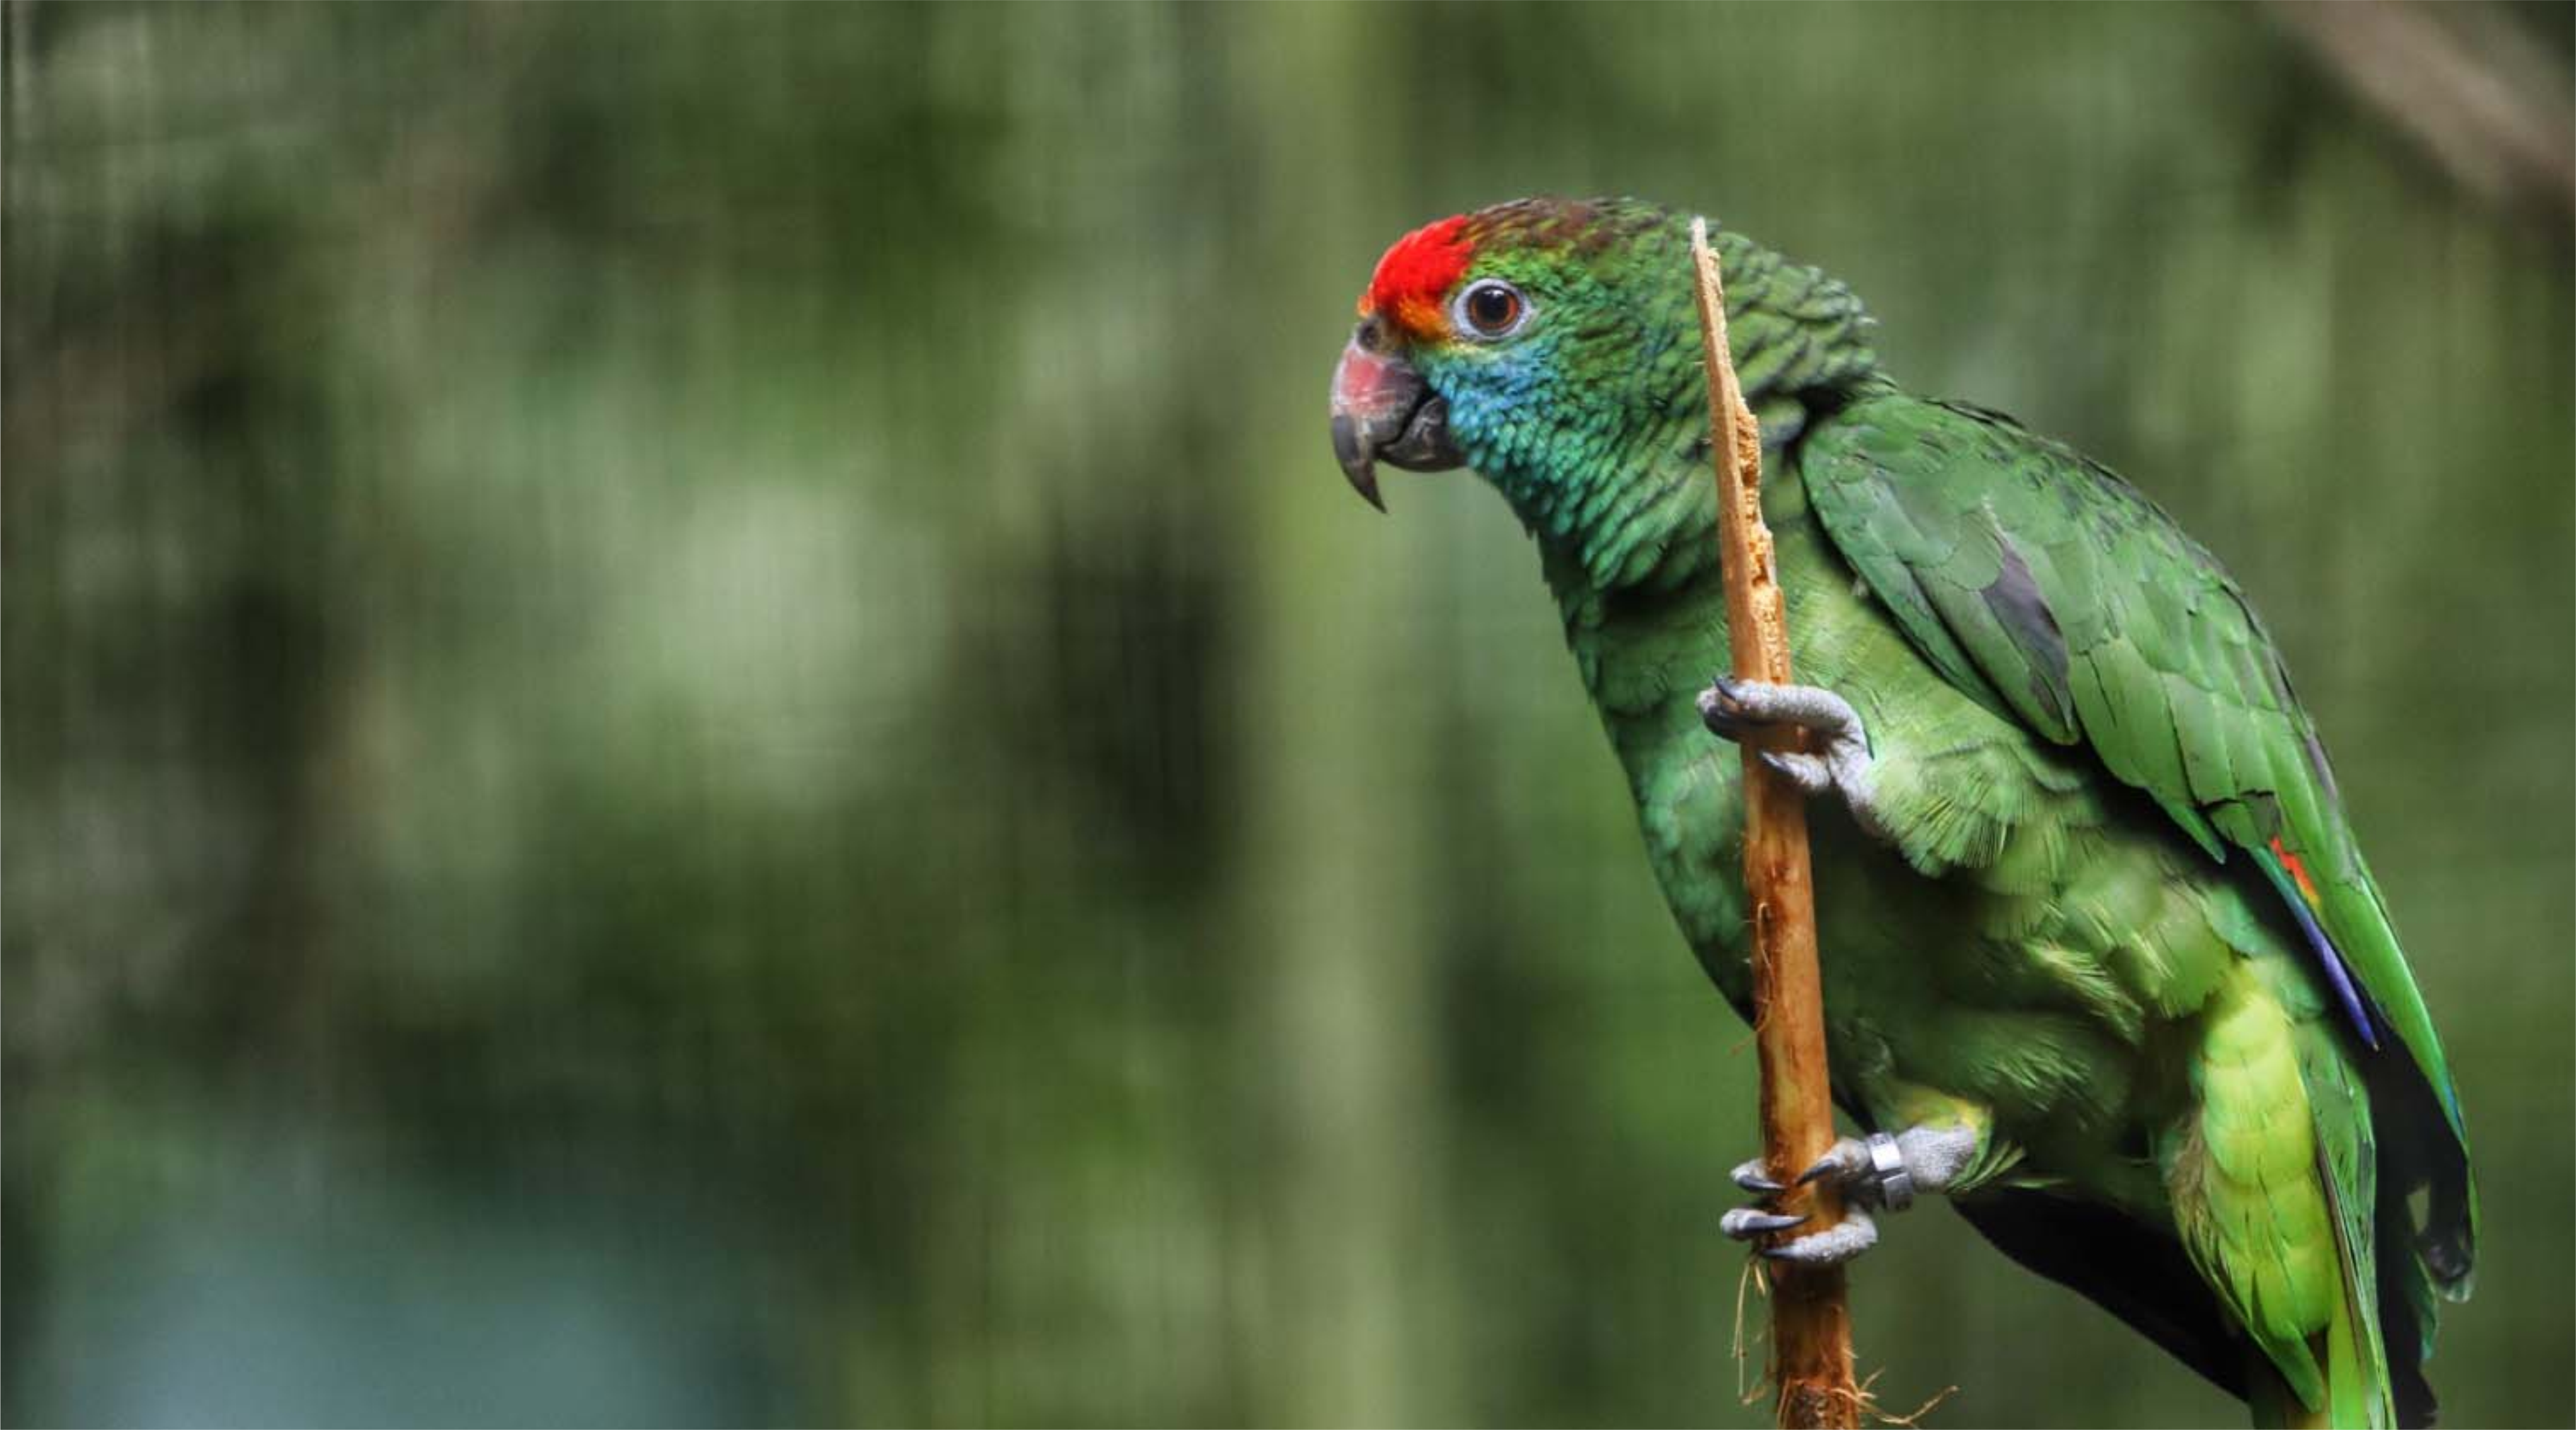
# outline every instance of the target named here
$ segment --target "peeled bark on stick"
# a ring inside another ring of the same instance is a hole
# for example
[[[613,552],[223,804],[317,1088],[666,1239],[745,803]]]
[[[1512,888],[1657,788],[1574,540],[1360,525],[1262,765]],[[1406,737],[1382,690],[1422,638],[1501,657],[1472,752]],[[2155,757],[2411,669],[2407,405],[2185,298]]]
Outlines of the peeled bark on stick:
[[[1834,1139],[1804,795],[1745,744],[1743,750],[1745,880],[1751,917],[1753,992],[1765,1161],[1773,1178],[1786,1184],[1825,1153]],[[1744,403],[1731,362],[1718,260],[1707,242],[1706,220],[1694,218],[1691,233],[1706,359],[1719,504],[1718,530],[1733,673],[1739,678],[1786,684],[1793,680],[1784,601],[1775,573],[1772,542],[1760,508],[1761,449],[1757,424]],[[1771,1270],[1772,1376],[1778,1392],[1777,1423],[1784,1427],[1855,1427],[1863,1402],[1854,1375],[1844,1271],[1780,1262]],[[1823,1187],[1784,1193],[1784,1211],[1810,1213],[1796,1234],[1813,1233],[1840,1220],[1839,1198]]]

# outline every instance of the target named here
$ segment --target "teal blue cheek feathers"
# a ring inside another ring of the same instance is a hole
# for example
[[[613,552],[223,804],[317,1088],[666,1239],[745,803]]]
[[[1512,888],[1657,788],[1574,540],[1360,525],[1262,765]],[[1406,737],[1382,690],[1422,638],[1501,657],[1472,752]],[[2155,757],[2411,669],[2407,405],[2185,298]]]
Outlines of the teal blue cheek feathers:
[[[1596,517],[1629,475],[1624,457],[1636,430],[1653,424],[1623,405],[1624,394],[1616,386],[1569,384],[1563,372],[1556,337],[1535,331],[1522,340],[1496,348],[1461,347],[1417,360],[1431,386],[1448,402],[1450,435],[1473,469],[1495,486],[1529,527],[1545,536],[1572,537],[1583,523]]]
[[[1532,338],[1497,349],[1465,349],[1419,363],[1434,390],[1447,399],[1451,434],[1476,471],[1506,487],[1544,480],[1543,468],[1554,466],[1548,440],[1560,410],[1560,380],[1553,361],[1553,342]]]

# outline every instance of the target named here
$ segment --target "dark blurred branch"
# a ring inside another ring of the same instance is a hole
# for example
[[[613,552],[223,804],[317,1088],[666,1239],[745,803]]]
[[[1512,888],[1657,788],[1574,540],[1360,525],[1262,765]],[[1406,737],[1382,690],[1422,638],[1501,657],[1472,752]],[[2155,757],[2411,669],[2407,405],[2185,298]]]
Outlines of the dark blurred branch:
[[[5,193],[5,180],[8,176],[8,163],[14,156],[9,143],[18,132],[18,0],[0,0],[0,193]]]
[[[2461,185],[2489,202],[2544,211],[2561,221],[2576,216],[2576,129],[2571,129],[2571,83],[2567,64],[2498,5],[2457,0],[2438,5],[2412,0],[2344,3],[2339,0],[2274,0],[2273,12],[2331,73],[2426,151]]]

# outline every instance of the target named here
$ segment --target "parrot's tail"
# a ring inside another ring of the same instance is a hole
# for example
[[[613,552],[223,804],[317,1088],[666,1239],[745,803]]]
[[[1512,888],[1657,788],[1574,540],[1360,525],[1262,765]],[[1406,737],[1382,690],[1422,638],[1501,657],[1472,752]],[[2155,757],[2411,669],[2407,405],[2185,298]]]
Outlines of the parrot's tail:
[[[2325,1376],[2325,1403],[2313,1410],[2301,1402],[2265,1352],[2249,1347],[2247,1398],[2255,1430],[2377,1430],[2398,1425],[2385,1376],[2378,1374],[2380,1359],[2366,1344],[2350,1298],[2337,1298],[2329,1328],[2310,1339],[2309,1346]]]
[[[2342,1430],[2394,1430],[2431,1423],[2432,1397],[2423,1376],[2435,1301],[2428,1265],[2410,1232],[2403,1176],[2386,1176],[2364,1061],[2372,1053],[2353,1044],[2313,995],[2291,1005],[2303,1016],[2291,1017],[2260,976],[2274,967],[2247,969],[2218,995],[2199,1080],[2203,1101],[2198,1154],[2176,1162],[2186,1188],[2184,1229],[2220,1295],[2230,1300],[2250,1351],[2244,1391],[2257,1427],[2330,1426]]]
[[[2313,1409],[2306,1407],[2262,1349],[2248,1347],[2247,1398],[2255,1430],[2379,1430],[2432,1425],[2430,1393],[2413,1400],[2385,1374],[2387,1348],[2370,1345],[2367,1329],[2355,1314],[2356,1301],[2339,1297],[2330,1326],[2309,1341],[2325,1377],[2325,1404]],[[2416,1389],[2423,1386],[2420,1374],[2413,1378]]]
[[[2309,1408],[2267,1361],[2249,1374],[2249,1399],[2257,1426],[2327,1426],[2385,1430],[2431,1425],[2435,1403],[2421,1367],[2429,1352],[2434,1294],[2429,1272],[2411,1237],[2403,1190],[2383,1182],[2371,1100],[2353,1051],[2323,1022],[2310,1022],[2298,1034],[2300,1073],[2315,1133],[2316,1173],[2326,1200],[2337,1252],[2340,1293],[2331,1299],[2329,1324],[2308,1339],[2326,1392],[2321,1405]]]
[[[2303,1404],[2262,1350],[2248,1347],[2247,1396],[2253,1430],[2326,1430],[2330,1427],[2367,1426],[2383,1423],[2366,1418],[2366,1407],[2351,1407],[2358,1413],[2349,1418],[2330,1400],[2326,1408],[2311,1410]],[[2323,1358],[2331,1362],[2331,1350]]]

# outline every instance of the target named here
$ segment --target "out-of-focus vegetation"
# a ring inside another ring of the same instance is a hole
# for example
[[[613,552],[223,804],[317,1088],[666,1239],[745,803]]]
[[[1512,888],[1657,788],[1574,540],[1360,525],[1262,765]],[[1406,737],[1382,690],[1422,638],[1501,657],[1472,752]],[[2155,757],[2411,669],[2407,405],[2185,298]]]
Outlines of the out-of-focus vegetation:
[[[33,7],[5,11],[6,1411],[11,1421],[1761,1423],[1728,1356],[1742,1258],[1715,1230],[1752,1133],[1750,1045],[1670,930],[1521,534],[1470,477],[1399,478],[1383,521],[1346,492],[1325,446],[1323,385],[1376,252],[1413,223],[1521,192],[1630,191],[1701,208],[1855,284],[1909,381],[2010,409],[2125,469],[2234,564],[2289,652],[2454,1053],[2486,1176],[2488,1260],[2435,1365],[2452,1424],[2569,1421],[2571,1212],[2571,284],[2564,226],[2467,195],[2254,10],[2231,7]],[[2096,1310],[2020,1274],[1938,1207],[1905,1216],[1855,1277],[1861,1352],[1896,1409],[1956,1383],[1946,1423],[2235,1424],[2239,1410]],[[2568,11],[2518,13],[2563,58]]]

